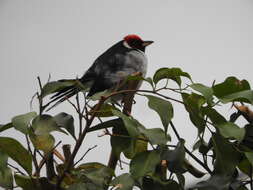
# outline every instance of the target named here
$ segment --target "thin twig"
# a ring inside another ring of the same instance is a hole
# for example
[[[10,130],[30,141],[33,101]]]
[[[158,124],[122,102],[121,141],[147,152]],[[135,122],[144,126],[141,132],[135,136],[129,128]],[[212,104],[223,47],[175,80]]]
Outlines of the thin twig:
[[[83,161],[83,159],[87,154],[88,152],[97,147],[97,145],[94,145],[94,146],[88,149],[83,155],[74,165],[75,167],[82,159]]]

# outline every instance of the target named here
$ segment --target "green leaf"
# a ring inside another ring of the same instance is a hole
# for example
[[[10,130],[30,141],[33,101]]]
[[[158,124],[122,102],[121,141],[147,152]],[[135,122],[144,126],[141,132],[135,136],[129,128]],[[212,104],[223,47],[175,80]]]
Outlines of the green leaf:
[[[9,124],[1,125],[0,126],[0,132],[4,131],[13,127],[13,124],[11,123],[7,123]]]
[[[174,150],[167,150],[163,152],[162,157],[163,160],[167,160],[168,164],[168,169],[170,172],[177,173],[184,173],[186,170],[183,165],[184,165],[185,155],[185,150],[184,145],[185,141],[182,139],[180,139],[180,142],[179,142]]]
[[[249,176],[250,177],[251,176],[251,172],[250,169],[252,166],[248,159],[244,157],[245,158],[241,159],[240,164],[239,162],[238,167],[240,170],[241,171],[245,174]]]
[[[132,190],[135,183],[134,179],[132,178],[130,174],[126,173],[124,174],[123,174],[119,176],[118,176],[112,180],[111,184],[115,187],[115,186],[119,188],[117,188],[115,189],[126,190]]]
[[[30,174],[32,173],[32,157],[30,153],[17,141],[14,139],[7,137],[0,137],[0,151],[1,151],[5,153],[11,158],[15,161]]]
[[[252,166],[253,166],[253,152],[246,152],[244,153],[246,157]]]
[[[123,125],[124,127],[124,124],[121,118],[116,118],[118,119],[114,119],[106,121],[102,123],[100,123],[88,129],[88,132],[96,131],[99,130],[112,127],[122,126]]]
[[[136,120],[131,117],[127,116],[121,112],[116,110],[112,110],[112,113],[116,116],[120,117],[123,121],[126,129],[127,129],[129,135],[134,138],[139,138],[137,137],[141,134],[140,133],[138,129],[139,128],[143,128],[143,126]]]
[[[165,79],[169,79],[174,80],[180,87],[181,85],[181,78],[180,78],[181,76],[189,78],[191,81],[191,78],[189,74],[185,72],[184,72],[179,68],[161,68],[157,70],[153,77],[153,80],[156,85],[160,80]]]
[[[65,128],[74,138],[76,138],[75,135],[74,119],[72,116],[72,115],[62,112],[58,114],[53,117],[53,118],[58,126],[61,127]]]
[[[157,112],[161,120],[164,127],[165,131],[167,131],[168,125],[171,120],[173,117],[173,107],[171,103],[170,102],[160,98],[153,96],[149,95],[145,95],[145,97],[147,97],[149,101],[148,102],[149,107],[155,111],[156,112]]]
[[[207,102],[209,105],[213,105],[214,104],[213,99],[213,89],[202,84],[198,83],[195,83],[189,86],[196,91],[200,92],[205,98]]]
[[[29,134],[30,140],[31,140],[33,144],[36,149],[44,151],[46,153],[52,150],[54,146],[55,140],[53,136],[49,134],[37,135],[31,133]]]
[[[194,125],[198,128],[199,133],[203,132],[204,128],[206,124],[206,122],[204,118],[204,116],[201,110],[202,107],[205,103],[206,102],[204,97],[194,93],[190,94],[184,93],[182,93],[183,103],[184,101],[185,108],[188,112],[191,120]]]
[[[239,163],[241,156],[241,154],[234,148],[233,144],[229,142],[218,134],[213,134],[212,138],[215,152],[216,156],[216,161],[214,165],[214,167],[215,173],[225,175],[231,175],[233,174],[236,167]]]
[[[212,108],[204,107],[206,108],[203,108],[204,113],[207,114],[207,115],[213,123],[214,125],[219,131],[223,137],[228,138],[235,139],[239,141],[243,140],[243,139],[245,135],[245,129],[240,127],[234,123],[226,121],[226,119],[214,109]]]
[[[108,179],[112,179],[110,178],[114,175],[114,171],[112,169],[105,166],[97,169],[96,168],[91,170],[81,170],[77,173],[79,173],[79,175],[84,176],[90,180],[93,183],[99,187],[100,187],[99,189],[105,188],[105,187],[108,183]]]
[[[91,190],[89,189],[88,189],[86,184],[81,182],[77,183],[75,183],[71,185],[66,189],[68,190]]]
[[[7,168],[8,155],[5,153],[0,151],[0,171],[6,168]]]
[[[36,135],[44,135],[48,134],[53,131],[59,131],[64,133],[67,134],[66,132],[59,128],[59,127],[53,117],[49,115],[40,115],[33,119],[32,123],[32,127]]]
[[[78,170],[87,170],[91,171],[102,168],[106,167],[105,165],[98,162],[88,162],[90,163],[85,163],[78,166],[77,169]]]
[[[15,174],[14,176],[16,184],[24,190],[34,190],[35,186],[34,188],[34,184],[31,178],[26,176]]]
[[[244,102],[248,103],[253,104],[253,91],[251,90],[244,90],[246,91],[241,91],[236,93],[230,94],[226,96],[221,97],[220,99],[223,103],[227,103],[235,101]]]
[[[8,189],[12,189],[13,187],[13,181],[12,170],[10,168],[6,167],[5,169],[1,169],[0,172],[0,187],[2,187]]]
[[[109,117],[113,116],[112,110],[116,110],[114,109],[119,110],[117,109],[113,106],[109,104],[103,104],[99,110],[100,111],[96,111],[95,114],[96,117]],[[89,114],[93,114],[94,113],[94,109],[96,106],[96,105],[90,110]]]
[[[137,154],[131,161],[130,166],[130,172],[132,175],[134,179],[138,179],[145,176],[145,175],[152,174],[155,172],[155,169],[157,165],[160,161],[160,155],[158,151],[148,151]]]
[[[146,129],[141,128],[139,129],[142,134],[147,138],[152,145],[166,145],[169,140],[170,140],[170,136],[167,135],[162,129],[158,128]]]
[[[250,89],[250,85],[249,85],[248,81],[244,80],[240,80],[235,77],[228,77],[225,81],[221,83],[214,86],[213,85],[214,95],[216,96],[224,103],[226,103],[234,101],[238,101],[247,102],[252,104],[253,102],[253,93]]]
[[[213,87],[214,95],[218,97],[219,98],[221,98],[234,93],[247,90],[250,90],[250,86],[248,82],[249,81],[244,80],[240,80],[235,77],[227,77],[225,81],[214,86]]]
[[[20,131],[21,132],[25,134],[28,134],[28,130],[31,120],[37,116],[37,113],[35,112],[30,112],[28,113],[16,116],[13,118],[12,119],[12,123],[15,129]]]
[[[43,98],[48,95],[59,91],[67,87],[70,87],[74,85],[77,85],[77,80],[65,80],[63,81],[58,81],[50,82],[44,85],[42,89],[41,96],[41,98]]]
[[[194,186],[195,187],[190,189],[193,190],[191,189],[203,190],[225,190],[229,189],[229,185],[231,181],[231,178],[229,176],[223,175],[212,175],[208,180],[204,181],[202,181],[198,183]]]

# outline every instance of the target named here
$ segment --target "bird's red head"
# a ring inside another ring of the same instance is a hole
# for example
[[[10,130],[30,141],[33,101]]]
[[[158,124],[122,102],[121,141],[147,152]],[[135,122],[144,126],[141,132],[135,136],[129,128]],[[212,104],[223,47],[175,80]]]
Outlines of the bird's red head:
[[[153,41],[143,41],[139,36],[134,34],[131,34],[126,36],[125,35],[124,40],[127,44],[129,46],[132,48],[137,49],[144,51],[145,51],[145,47],[153,43]]]

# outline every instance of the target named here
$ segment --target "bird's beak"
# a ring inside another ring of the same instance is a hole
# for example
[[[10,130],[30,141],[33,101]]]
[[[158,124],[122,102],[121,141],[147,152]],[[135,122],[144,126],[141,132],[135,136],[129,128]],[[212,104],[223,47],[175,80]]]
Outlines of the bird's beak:
[[[154,42],[155,41],[145,41],[142,43],[143,47],[144,47],[148,46]]]

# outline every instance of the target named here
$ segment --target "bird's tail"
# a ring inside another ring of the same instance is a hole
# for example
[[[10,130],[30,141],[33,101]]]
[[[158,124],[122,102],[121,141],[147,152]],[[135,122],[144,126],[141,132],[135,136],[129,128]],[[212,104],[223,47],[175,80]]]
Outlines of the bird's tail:
[[[54,94],[54,95],[50,97],[50,100],[48,104],[49,105],[53,103],[54,103],[53,105],[49,107],[46,111],[48,111],[50,110],[59,104],[70,98],[76,94],[80,91],[81,91],[80,85],[76,84],[72,84],[74,85],[68,86],[60,90]],[[64,82],[67,80],[60,80],[57,82]],[[80,83],[80,80],[76,79],[77,83]]]

